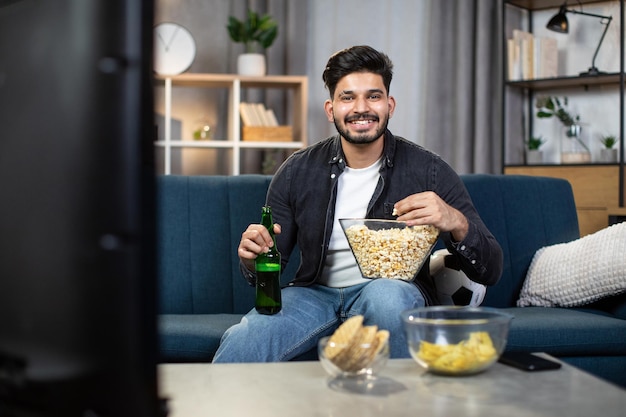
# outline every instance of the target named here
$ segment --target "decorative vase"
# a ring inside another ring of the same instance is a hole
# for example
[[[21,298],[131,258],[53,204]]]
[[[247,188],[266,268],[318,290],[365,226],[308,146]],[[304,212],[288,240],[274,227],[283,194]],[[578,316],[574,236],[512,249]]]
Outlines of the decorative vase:
[[[193,131],[193,140],[211,140],[213,137],[213,131],[211,128],[210,124],[207,119],[201,118],[196,123],[197,128]]]
[[[237,70],[239,75],[250,76],[262,76],[266,75],[266,60],[264,54],[254,53],[248,53],[239,55],[237,63]]]
[[[543,153],[541,150],[537,150],[533,149],[534,150],[527,150],[526,153],[526,160],[527,164],[531,165],[538,164],[542,164],[543,162]]]
[[[616,163],[618,160],[618,154],[617,149],[606,149],[606,148],[600,150],[600,161],[604,163]]]
[[[583,142],[581,134],[582,132],[582,126],[575,124],[566,127],[564,137],[561,141],[561,163],[566,164],[587,163],[591,162],[591,154],[587,145]]]

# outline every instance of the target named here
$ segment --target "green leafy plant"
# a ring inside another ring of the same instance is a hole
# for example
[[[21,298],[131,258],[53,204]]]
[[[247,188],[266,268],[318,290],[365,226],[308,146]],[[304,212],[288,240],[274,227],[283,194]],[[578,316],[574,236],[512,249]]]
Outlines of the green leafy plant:
[[[244,44],[247,53],[252,53],[257,51],[256,46],[259,45],[265,49],[270,47],[278,35],[278,24],[268,15],[259,16],[259,14],[251,10],[248,10],[246,19],[242,21],[232,16],[229,16],[227,28],[230,38],[235,42]]]
[[[607,149],[612,149],[618,141],[614,135],[608,135],[601,138],[600,141],[604,146]]]
[[[565,108],[568,104],[568,98],[563,96],[562,100],[555,96],[543,96],[537,98],[536,105],[537,111],[536,116],[539,118],[548,118],[555,117],[567,128],[566,132],[566,136],[575,139],[588,153],[590,148],[580,139],[580,131],[581,129],[579,124],[580,118],[579,114],[574,115]]]
[[[537,136],[539,137],[531,137],[527,142],[528,151],[529,150],[539,150],[540,148],[546,141],[542,136]]]
[[[536,114],[538,118],[547,118],[556,117],[566,128],[578,123],[580,119],[579,115],[572,115],[566,108],[568,101],[568,97],[563,97],[562,100],[557,97],[547,96],[538,97],[536,103],[536,107],[538,110]]]

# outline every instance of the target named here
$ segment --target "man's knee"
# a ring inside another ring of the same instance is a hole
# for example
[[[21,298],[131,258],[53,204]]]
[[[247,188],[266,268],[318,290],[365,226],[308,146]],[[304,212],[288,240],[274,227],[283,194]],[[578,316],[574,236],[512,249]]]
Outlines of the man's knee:
[[[380,305],[390,304],[402,306],[407,308],[411,308],[424,305],[424,298],[419,289],[412,283],[400,280],[378,279],[373,281],[364,288],[361,295],[363,298]]]

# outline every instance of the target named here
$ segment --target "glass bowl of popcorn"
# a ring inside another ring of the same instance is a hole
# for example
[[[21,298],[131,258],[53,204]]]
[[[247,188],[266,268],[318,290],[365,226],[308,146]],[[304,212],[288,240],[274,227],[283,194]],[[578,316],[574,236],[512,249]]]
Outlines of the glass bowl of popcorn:
[[[339,219],[340,223],[363,277],[372,279],[383,278],[409,281],[413,280],[429,256],[439,236],[439,231],[436,227],[428,225],[409,226],[404,222],[394,220],[374,219]]]
[[[401,314],[407,339],[409,351],[414,360],[429,372],[446,375],[470,375],[484,371],[497,361],[505,349],[512,315],[495,309],[479,307],[435,306],[407,310]]]

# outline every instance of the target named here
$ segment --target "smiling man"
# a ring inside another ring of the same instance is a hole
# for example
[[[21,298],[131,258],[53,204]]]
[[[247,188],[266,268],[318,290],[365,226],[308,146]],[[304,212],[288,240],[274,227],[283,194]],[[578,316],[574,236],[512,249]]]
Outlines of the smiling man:
[[[387,127],[396,105],[395,99],[389,95],[393,66],[387,55],[367,46],[354,46],[331,55],[322,77],[331,97],[323,104],[328,120],[336,126],[339,135],[328,138],[295,153],[284,163],[273,178],[268,191],[267,202],[272,208],[277,245],[282,254],[283,268],[297,243],[301,256],[301,263],[295,278],[282,292],[282,311],[272,316],[259,314],[253,308],[237,325],[227,329],[213,362],[254,362],[290,360],[315,348],[319,339],[332,333],[351,316],[363,315],[365,325],[375,325],[390,332],[390,353],[392,358],[410,357],[400,315],[403,310],[438,303],[427,263],[412,281],[384,279],[369,280],[362,277],[339,223],[340,218],[397,219],[411,225],[431,224],[440,230],[440,238],[458,260],[468,278],[486,285],[494,285],[502,272],[502,250],[480,219],[461,180],[451,167],[435,154],[390,132]],[[272,244],[271,236],[262,225],[252,224],[243,233],[238,249],[243,274],[250,284],[255,284],[254,259]]]
[[[395,101],[393,97],[387,95],[381,76],[371,73],[360,72],[362,73],[354,73],[344,76],[338,83],[330,99],[325,102],[325,108],[329,121],[334,122],[336,128],[343,139],[352,144],[370,144],[380,139],[387,128],[388,123],[395,107]]]

